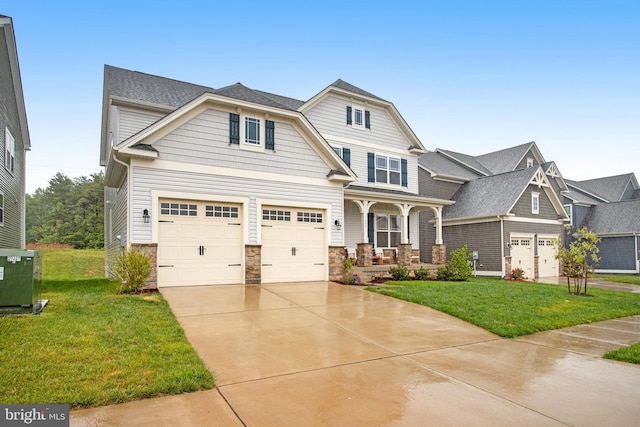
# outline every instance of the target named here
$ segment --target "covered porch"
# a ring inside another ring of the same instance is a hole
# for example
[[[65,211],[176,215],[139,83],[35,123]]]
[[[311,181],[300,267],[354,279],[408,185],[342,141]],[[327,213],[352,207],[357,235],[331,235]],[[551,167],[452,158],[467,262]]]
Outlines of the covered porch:
[[[455,202],[448,200],[429,198],[395,190],[350,186],[344,191],[345,215],[345,243],[349,257],[355,260],[354,265],[358,267],[369,267],[378,265],[387,269],[390,264],[410,266],[420,262],[420,251],[432,251],[433,264],[440,265],[446,263],[446,248],[442,239],[442,208]],[[435,239],[430,248],[419,247],[419,212],[423,210],[432,210],[435,218]]]

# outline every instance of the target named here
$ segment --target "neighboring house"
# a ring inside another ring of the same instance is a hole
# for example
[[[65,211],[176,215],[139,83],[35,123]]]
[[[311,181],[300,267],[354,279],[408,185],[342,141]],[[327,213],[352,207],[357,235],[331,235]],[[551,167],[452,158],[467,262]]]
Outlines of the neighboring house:
[[[570,242],[572,233],[583,226],[594,232],[601,240],[599,244],[599,255],[600,259],[595,272],[608,273],[640,273],[640,187],[634,173],[626,174],[581,181],[566,180],[570,191],[564,194],[564,200],[565,208],[569,215],[571,228],[568,234],[568,242]]]
[[[439,218],[442,207],[453,202],[418,195],[417,170],[418,157],[426,151],[392,104],[339,79],[306,102],[245,87],[240,84],[214,89],[105,65],[101,147],[101,163],[105,168],[105,242],[107,270],[122,247],[137,246],[151,253],[156,264],[149,284],[161,286],[324,280],[340,278],[346,246],[358,249],[361,262],[370,264],[373,247],[396,249],[404,260],[418,244],[419,210],[429,209]],[[424,244],[429,253],[443,247],[440,235]]]
[[[15,38],[12,19],[6,16],[0,15],[0,144],[2,148],[0,172],[0,248],[25,248],[25,180],[26,176],[25,163],[26,151],[30,149],[30,140],[25,107]]]
[[[441,149],[422,155],[419,160],[420,188],[421,195],[454,200],[455,204],[445,207],[442,214],[442,234],[448,253],[467,244],[470,251],[477,252],[477,275],[509,277],[512,268],[522,268],[527,278],[534,278],[559,275],[559,266],[553,241],[563,237],[563,225],[568,221],[560,196],[568,190],[567,185],[553,162],[546,162],[535,143],[531,142],[480,156],[472,156]],[[426,242],[433,239],[434,230],[430,225],[435,222],[429,212],[423,212],[420,219],[421,239]],[[431,262],[428,253],[422,253],[422,262]]]

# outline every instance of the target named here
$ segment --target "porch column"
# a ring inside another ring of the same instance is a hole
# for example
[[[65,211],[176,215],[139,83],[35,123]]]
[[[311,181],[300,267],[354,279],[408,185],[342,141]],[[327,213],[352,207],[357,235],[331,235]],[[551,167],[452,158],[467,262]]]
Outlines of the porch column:
[[[435,244],[437,245],[441,245],[443,244],[442,235],[442,207],[431,207],[432,211],[434,212],[436,223],[436,233]]]
[[[401,244],[408,244],[409,242],[408,230],[409,216],[410,210],[416,205],[404,204],[393,204],[400,210],[403,220],[402,224],[401,237]]]
[[[375,202],[367,200],[352,200],[359,208],[361,214],[362,232],[362,236],[361,243],[368,243],[368,237],[369,233],[368,226],[368,220],[367,216],[369,212],[370,208]]]

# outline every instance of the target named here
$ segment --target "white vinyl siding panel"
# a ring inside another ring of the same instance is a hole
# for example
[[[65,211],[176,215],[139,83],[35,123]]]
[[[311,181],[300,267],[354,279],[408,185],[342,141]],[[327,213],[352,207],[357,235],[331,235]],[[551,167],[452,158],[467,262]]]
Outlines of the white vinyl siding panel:
[[[349,99],[330,95],[304,114],[322,134],[334,135],[347,138],[366,141],[372,143],[404,150],[409,147],[409,143],[385,109],[372,105],[365,106],[366,110],[370,111],[371,119],[371,129],[347,125],[345,116],[346,106],[353,104]]]
[[[330,169],[291,124],[275,121],[275,151],[256,152],[241,150],[238,145],[229,144],[229,112],[208,109],[190,121],[155,143],[154,147],[159,151],[159,159],[201,164],[238,169],[253,170],[308,177],[325,178]]]
[[[120,241],[116,236],[123,235],[123,243],[128,242],[127,229],[127,209],[128,187],[128,180],[125,179],[120,189],[105,187],[105,212],[104,216],[105,226],[104,245],[105,243],[105,263],[108,267],[120,252]],[[108,276],[108,268],[106,272]]]
[[[118,143],[123,141],[154,123],[165,115],[159,113],[144,111],[138,111],[120,108],[118,110],[119,123],[118,128]]]
[[[131,171],[135,188],[132,195],[133,229],[132,241],[140,243],[150,243],[152,239],[150,224],[144,224],[141,213],[144,208],[149,208],[153,216],[157,207],[152,206],[152,190],[172,192],[180,192],[185,194],[185,199],[189,199],[189,194],[210,194],[219,196],[244,197],[249,198],[249,205],[248,244],[254,244],[258,242],[257,231],[257,215],[256,198],[282,200],[290,201],[293,207],[296,202],[303,203],[311,202],[315,203],[326,204],[331,207],[331,217],[326,220],[332,225],[333,218],[342,218],[342,186],[338,184],[334,186],[315,186],[307,184],[294,184],[286,182],[268,181],[259,181],[251,178],[250,174],[245,178],[174,171],[141,167],[132,167]],[[342,231],[331,225],[331,245],[343,245]]]

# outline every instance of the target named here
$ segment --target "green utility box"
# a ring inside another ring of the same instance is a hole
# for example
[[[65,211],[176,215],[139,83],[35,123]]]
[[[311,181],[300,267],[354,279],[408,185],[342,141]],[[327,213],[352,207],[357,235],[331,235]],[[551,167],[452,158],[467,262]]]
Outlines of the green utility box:
[[[41,252],[36,250],[0,249],[0,315],[27,313],[31,312],[35,314],[39,313],[48,301],[41,300],[42,262]]]

